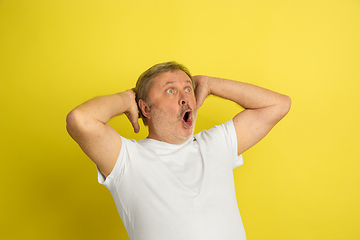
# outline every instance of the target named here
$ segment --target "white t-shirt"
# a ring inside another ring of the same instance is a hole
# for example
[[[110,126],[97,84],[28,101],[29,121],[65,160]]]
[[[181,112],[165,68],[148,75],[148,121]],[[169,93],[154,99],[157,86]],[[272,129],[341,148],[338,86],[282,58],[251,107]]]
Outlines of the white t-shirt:
[[[120,154],[113,170],[105,180],[103,176],[98,170],[98,181],[109,189],[114,199],[119,213],[131,240],[242,240],[246,239],[245,232],[238,208],[234,189],[233,168],[243,164],[242,155],[237,156],[237,141],[235,129],[232,120],[226,123],[215,127],[207,131],[203,131],[195,135],[184,144],[176,145],[150,139],[146,139],[138,141],[122,138],[122,146]]]

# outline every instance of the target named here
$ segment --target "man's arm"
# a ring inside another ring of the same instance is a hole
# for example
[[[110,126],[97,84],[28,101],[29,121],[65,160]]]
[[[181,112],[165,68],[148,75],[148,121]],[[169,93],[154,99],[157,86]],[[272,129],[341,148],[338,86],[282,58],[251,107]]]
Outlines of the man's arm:
[[[125,113],[132,124],[135,132],[139,132],[138,115],[138,110],[135,98],[135,93],[131,90],[127,90],[127,91],[115,94],[95,98],[84,103],[78,106],[69,113],[66,118],[68,134],[76,141],[85,153],[98,167],[101,172],[106,176],[110,174],[115,164],[121,149],[122,140],[116,130],[111,127],[107,123],[111,118],[120,114]]]
[[[237,114],[233,119],[236,131],[238,143],[238,153],[239,155],[260,141],[289,111],[291,103],[290,97],[253,85],[246,83],[224,79],[205,76],[194,76],[194,80],[197,86],[196,93],[198,107],[200,107],[204,101],[208,94],[212,94],[232,101],[237,103],[245,109],[245,110]]]

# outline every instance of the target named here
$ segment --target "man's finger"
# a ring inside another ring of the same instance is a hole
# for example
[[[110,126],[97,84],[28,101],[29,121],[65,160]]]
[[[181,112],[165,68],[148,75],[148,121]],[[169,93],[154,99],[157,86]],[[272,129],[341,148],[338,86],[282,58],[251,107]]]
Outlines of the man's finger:
[[[132,122],[132,125],[134,129],[134,132],[137,133],[139,132],[140,128],[138,121],[134,121],[136,122]]]

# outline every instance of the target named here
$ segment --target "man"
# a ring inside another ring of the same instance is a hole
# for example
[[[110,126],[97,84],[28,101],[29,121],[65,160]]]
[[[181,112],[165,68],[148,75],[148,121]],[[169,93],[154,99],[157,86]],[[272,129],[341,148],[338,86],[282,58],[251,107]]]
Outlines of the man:
[[[155,65],[143,73],[139,78],[135,89],[96,98],[82,104],[71,111],[67,117],[67,128],[70,135],[97,166],[99,171],[99,182],[105,185],[112,194],[118,210],[129,236],[133,240],[220,240],[237,240],[246,238],[235,195],[233,175],[233,168],[242,165],[242,153],[258,142],[286,115],[290,108],[290,97],[246,83],[205,76],[192,76],[185,67],[175,62],[167,62]],[[193,133],[198,109],[210,94],[234,101],[245,108],[231,120],[221,125],[195,135]],[[138,142],[121,137],[107,122],[113,117],[125,113],[132,124],[135,132],[139,132],[138,117],[139,113],[150,131],[147,138]]]

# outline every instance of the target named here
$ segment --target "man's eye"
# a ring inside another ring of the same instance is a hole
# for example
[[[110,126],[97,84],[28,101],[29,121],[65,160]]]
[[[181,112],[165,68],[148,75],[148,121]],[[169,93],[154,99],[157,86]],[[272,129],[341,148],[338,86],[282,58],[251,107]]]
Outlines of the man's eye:
[[[173,90],[171,89],[169,89],[165,92],[169,93],[173,93]]]
[[[190,88],[186,88],[185,92],[186,91],[187,92],[191,92],[191,89]]]

